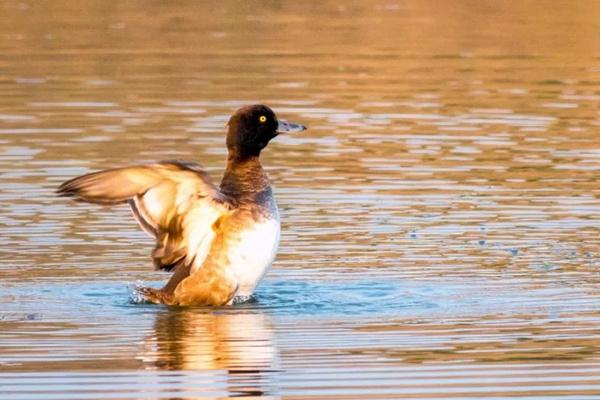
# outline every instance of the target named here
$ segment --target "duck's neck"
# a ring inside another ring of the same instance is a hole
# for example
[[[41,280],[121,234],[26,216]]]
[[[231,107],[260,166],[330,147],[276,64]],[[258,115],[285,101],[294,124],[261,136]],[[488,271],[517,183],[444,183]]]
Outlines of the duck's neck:
[[[270,193],[270,187],[267,175],[263,169],[258,156],[254,156],[241,158],[231,154],[227,158],[227,165],[220,186],[221,192],[240,199],[253,199],[262,195],[266,192]]]

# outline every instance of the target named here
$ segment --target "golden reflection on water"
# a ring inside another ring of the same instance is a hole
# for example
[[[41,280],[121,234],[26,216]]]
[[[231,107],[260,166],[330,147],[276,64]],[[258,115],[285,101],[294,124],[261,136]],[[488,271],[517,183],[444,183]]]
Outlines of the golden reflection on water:
[[[0,279],[0,392],[11,398],[49,398],[114,397],[147,398],[266,396],[293,398],[470,398],[495,397],[592,398],[600,392],[599,320],[600,196],[597,176],[600,169],[600,2],[510,1],[397,2],[393,0],[296,2],[223,1],[219,2],[57,1],[7,1],[0,3]],[[129,304],[126,284],[141,280],[158,284],[166,276],[151,271],[148,256],[152,246],[124,208],[111,209],[68,203],[55,197],[54,190],[65,179],[87,171],[138,162],[180,158],[200,161],[216,179],[221,174],[225,123],[234,108],[257,101],[268,103],[282,116],[309,125],[305,134],[278,138],[263,154],[284,219],[280,255],[259,291],[259,302],[233,311],[175,310]]]
[[[169,309],[156,315],[153,332],[144,339],[143,350],[136,358],[143,362],[144,368],[171,371],[211,371],[224,375],[223,386],[229,393],[258,396],[272,392],[271,374],[279,368],[278,355],[274,340],[272,323],[265,313],[246,313],[216,312],[196,310]],[[205,389],[211,389],[212,384]]]

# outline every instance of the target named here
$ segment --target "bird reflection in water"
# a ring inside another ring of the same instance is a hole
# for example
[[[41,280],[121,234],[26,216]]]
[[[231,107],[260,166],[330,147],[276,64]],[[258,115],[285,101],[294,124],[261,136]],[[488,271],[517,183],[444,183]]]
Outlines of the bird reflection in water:
[[[154,327],[154,334],[147,337],[144,342],[142,354],[138,357],[144,364],[146,368],[155,370],[209,372],[210,378],[203,390],[190,374],[182,375],[182,380],[177,388],[182,394],[201,391],[215,392],[227,392],[229,396],[242,397],[267,396],[277,393],[276,380],[279,362],[278,352],[274,344],[274,336],[270,318],[265,313],[237,309],[232,311],[219,311],[203,309],[179,309],[169,308],[157,315]],[[186,388],[186,384],[194,387]]]

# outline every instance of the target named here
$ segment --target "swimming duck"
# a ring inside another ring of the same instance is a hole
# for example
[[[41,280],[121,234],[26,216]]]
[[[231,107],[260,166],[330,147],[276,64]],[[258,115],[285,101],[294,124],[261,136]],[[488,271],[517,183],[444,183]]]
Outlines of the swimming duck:
[[[80,176],[63,183],[57,190],[58,195],[72,197],[82,201],[107,205],[128,203],[141,228],[157,241],[152,256],[155,268],[174,272],[164,288],[139,287],[138,291],[149,302],[173,305],[200,305],[217,306],[230,304],[236,299],[249,298],[274,259],[278,248],[280,232],[279,212],[266,174],[259,160],[260,152],[280,133],[306,130],[303,125],[290,123],[278,119],[273,111],[265,105],[252,105],[237,110],[229,120],[226,141],[228,151],[227,164],[220,186],[216,187],[201,166],[192,162],[170,161],[104,170]]]

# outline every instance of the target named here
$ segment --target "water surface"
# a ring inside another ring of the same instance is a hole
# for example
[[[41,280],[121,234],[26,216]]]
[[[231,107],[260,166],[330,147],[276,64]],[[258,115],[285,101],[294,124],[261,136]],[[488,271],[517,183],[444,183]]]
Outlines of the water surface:
[[[249,397],[304,399],[460,398],[583,399],[600,398],[600,191],[597,180],[600,167],[600,2],[486,2],[465,0],[452,2],[202,2],[7,1],[0,3],[0,278],[0,391],[2,399],[180,398]],[[164,159],[199,160],[217,180],[225,157],[224,132],[228,116],[239,106],[256,102],[270,104],[281,116],[310,126],[303,134],[277,138],[262,156],[275,187],[283,222],[281,252],[252,303],[218,309],[164,307],[131,303],[129,286],[141,281],[159,286],[167,277],[150,269],[151,241],[139,230],[126,207],[104,208],[56,198],[53,191],[66,178],[101,168]]]

